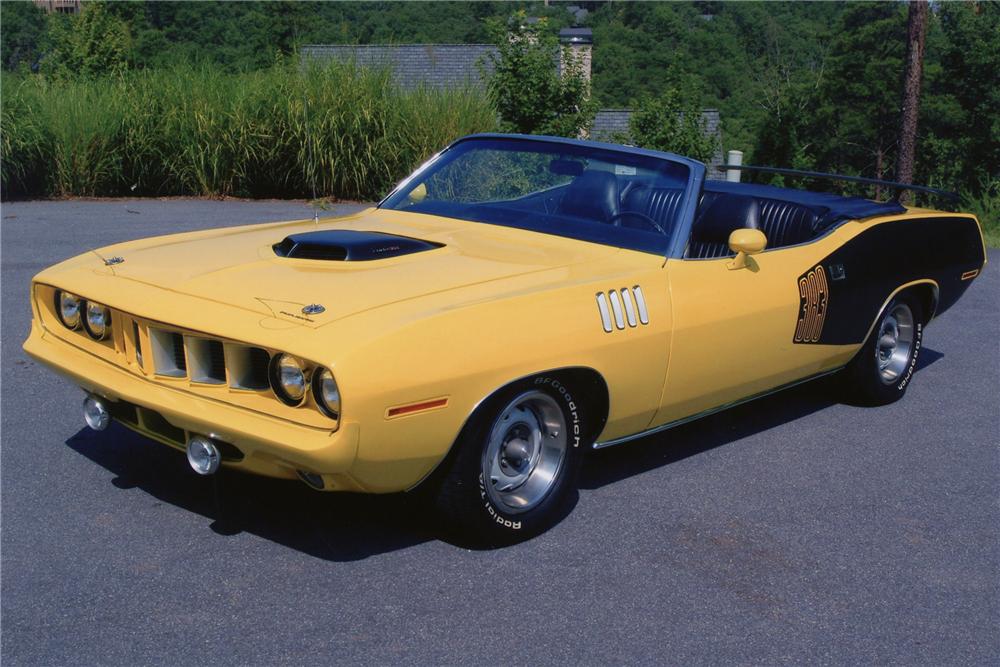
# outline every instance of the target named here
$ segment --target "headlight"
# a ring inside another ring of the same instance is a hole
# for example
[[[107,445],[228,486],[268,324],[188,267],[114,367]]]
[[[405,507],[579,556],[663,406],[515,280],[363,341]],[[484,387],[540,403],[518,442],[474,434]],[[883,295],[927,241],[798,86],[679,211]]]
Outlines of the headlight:
[[[341,402],[339,389],[331,371],[325,368],[318,368],[314,373],[312,381],[313,394],[316,404],[323,413],[335,420],[339,419],[341,408]]]
[[[99,341],[104,339],[110,334],[111,328],[111,317],[110,310],[105,306],[95,303],[88,302],[86,305],[86,316],[84,322],[84,326],[88,334],[94,339]]]
[[[60,290],[56,292],[56,308],[58,316],[63,325],[72,330],[79,328],[81,321],[81,299],[74,295]]]
[[[305,396],[306,384],[304,371],[300,363],[290,355],[282,353],[272,357],[269,369],[269,377],[272,390],[279,399],[290,406],[296,406],[300,404]]]

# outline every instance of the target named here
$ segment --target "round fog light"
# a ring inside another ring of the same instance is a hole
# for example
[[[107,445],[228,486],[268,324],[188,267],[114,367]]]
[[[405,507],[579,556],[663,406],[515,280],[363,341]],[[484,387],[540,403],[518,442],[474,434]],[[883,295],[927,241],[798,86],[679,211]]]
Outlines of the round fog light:
[[[200,475],[209,475],[213,474],[218,470],[221,460],[220,454],[216,446],[210,439],[197,435],[193,435],[189,440],[187,446],[187,459],[193,470]]]
[[[102,401],[92,396],[89,396],[84,399],[83,406],[84,417],[87,425],[93,430],[98,431],[106,429],[110,422],[110,415],[106,407]]]

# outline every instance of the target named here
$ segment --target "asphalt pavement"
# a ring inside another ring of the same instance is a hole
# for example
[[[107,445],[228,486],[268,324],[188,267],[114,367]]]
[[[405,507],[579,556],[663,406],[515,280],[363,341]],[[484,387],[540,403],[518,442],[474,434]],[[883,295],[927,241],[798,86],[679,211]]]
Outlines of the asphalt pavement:
[[[406,498],[317,494],[301,483],[229,474],[203,479],[190,472],[183,455],[116,426],[97,434],[83,428],[80,391],[28,359],[20,347],[29,330],[28,286],[32,275],[51,263],[101,245],[155,234],[311,216],[303,202],[167,200],[11,202],[2,204],[2,447],[0,451],[0,658],[5,665],[269,664],[628,664],[785,663],[997,664],[1000,659],[1000,403],[999,252],[957,306],[927,328],[917,373],[903,401],[871,410],[836,403],[822,383],[802,386],[652,437],[594,454],[586,464],[575,510],[550,532],[522,544],[498,550],[474,550],[440,539],[420,507]]]

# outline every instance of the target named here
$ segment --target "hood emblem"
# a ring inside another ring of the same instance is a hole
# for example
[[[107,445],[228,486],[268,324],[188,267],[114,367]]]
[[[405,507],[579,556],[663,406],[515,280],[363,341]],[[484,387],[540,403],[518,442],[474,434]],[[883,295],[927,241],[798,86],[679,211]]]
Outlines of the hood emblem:
[[[308,315],[314,315],[319,314],[325,312],[325,307],[320,304],[311,304],[304,306],[301,310],[302,313]]]
[[[122,256],[114,256],[104,260],[104,265],[109,266],[123,263],[125,260]]]

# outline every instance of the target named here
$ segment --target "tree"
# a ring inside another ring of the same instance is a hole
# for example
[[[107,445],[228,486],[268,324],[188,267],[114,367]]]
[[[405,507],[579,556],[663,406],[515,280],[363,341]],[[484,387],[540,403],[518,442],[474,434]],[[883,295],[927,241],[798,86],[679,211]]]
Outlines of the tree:
[[[29,2],[0,2],[0,25],[2,25],[2,39],[0,39],[0,57],[4,68],[13,70],[21,66],[34,67],[40,54],[40,45],[46,29],[46,16],[44,11]]]
[[[928,9],[927,3],[923,0],[910,0],[909,6],[906,67],[903,96],[901,129],[899,143],[899,157],[897,163],[897,182],[913,183],[914,156],[921,83],[923,72],[923,61]],[[908,197],[909,193],[904,193],[903,197]]]
[[[502,131],[573,137],[588,129],[596,111],[596,106],[590,96],[590,87],[579,60],[569,48],[562,49],[562,72],[557,67],[558,39],[548,28],[545,18],[530,23],[522,10],[506,22],[494,21],[490,23],[491,34],[498,49],[490,58],[493,70],[487,85],[488,95],[500,115]]]
[[[131,38],[127,23],[113,13],[105,2],[95,0],[84,4],[78,16],[70,17],[54,14],[49,17],[53,22],[50,32],[51,49],[43,62],[43,71],[59,78],[68,78],[76,76],[96,76],[121,73],[128,67],[131,53]]]
[[[656,97],[646,97],[640,100],[629,120],[630,130],[628,140],[641,147],[672,152],[691,157],[706,162],[710,160],[718,148],[717,137],[707,134],[701,110],[683,101],[691,99],[675,88],[669,88]]]

